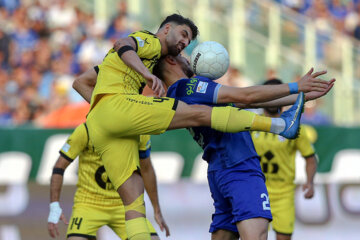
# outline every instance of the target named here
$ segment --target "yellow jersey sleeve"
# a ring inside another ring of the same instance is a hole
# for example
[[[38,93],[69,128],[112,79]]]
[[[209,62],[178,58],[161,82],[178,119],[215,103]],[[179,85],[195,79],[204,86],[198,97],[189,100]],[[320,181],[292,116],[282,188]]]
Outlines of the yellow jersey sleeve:
[[[65,144],[63,146],[60,151],[60,155],[61,155],[65,158],[70,161],[72,161],[87,147],[88,141],[88,136],[87,129],[85,124],[80,124],[74,131],[67,140]]]
[[[136,49],[135,49],[138,55],[141,59],[159,59],[161,56],[161,45],[159,40],[156,35],[153,34],[147,31],[140,31],[132,33],[128,36],[132,38],[133,38],[136,44]]]
[[[303,157],[307,157],[312,155],[315,154],[315,150],[308,136],[304,127],[301,127],[300,129],[300,133],[298,139],[296,139],[296,146],[297,148],[300,152]]]
[[[148,158],[150,156],[151,148],[151,142],[150,135],[142,135],[140,136],[139,147],[139,158],[142,159]]]

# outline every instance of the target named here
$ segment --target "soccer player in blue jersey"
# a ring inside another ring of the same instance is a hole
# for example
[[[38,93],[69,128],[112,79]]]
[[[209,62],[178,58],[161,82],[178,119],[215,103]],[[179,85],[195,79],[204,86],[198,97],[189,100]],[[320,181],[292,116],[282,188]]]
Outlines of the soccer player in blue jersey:
[[[272,218],[267,190],[265,184],[265,179],[260,166],[259,156],[256,152],[249,132],[231,133],[225,133],[214,130],[208,127],[188,128],[194,139],[204,150],[203,159],[208,162],[208,181],[215,208],[210,229],[213,240],[238,239],[240,234],[242,240],[260,240],[267,239],[268,225]],[[194,77],[187,60],[180,55],[176,57],[168,56],[161,59],[154,69],[154,74],[164,81],[168,88],[167,96],[183,101],[189,104],[205,104],[210,106],[230,102],[237,102],[236,106],[269,106],[294,103],[296,98],[292,96],[265,103],[250,104],[254,102],[260,102],[269,90],[268,86],[260,86],[249,88],[235,88],[223,86],[214,82],[207,78],[198,76]],[[334,80],[330,81],[326,90],[317,92],[313,91],[308,93],[308,99],[323,96],[333,87]],[[299,86],[311,78],[316,78],[326,72],[313,73],[309,71],[299,82]],[[300,93],[297,101],[304,95]],[[288,111],[295,111],[293,107]]]

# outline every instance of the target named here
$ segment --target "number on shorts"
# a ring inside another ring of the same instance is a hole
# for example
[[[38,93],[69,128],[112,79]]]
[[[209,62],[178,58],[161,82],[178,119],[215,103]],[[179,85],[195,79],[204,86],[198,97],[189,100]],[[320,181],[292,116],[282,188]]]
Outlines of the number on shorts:
[[[74,225],[76,225],[78,230],[80,229],[80,224],[81,226],[82,220],[84,218],[79,217],[81,218],[75,217],[77,218],[73,218],[72,221],[70,229],[72,230]]]
[[[265,198],[265,199],[262,204],[263,204],[263,210],[271,210],[270,207],[269,198],[267,194],[266,193],[262,193],[261,196],[261,198]]]

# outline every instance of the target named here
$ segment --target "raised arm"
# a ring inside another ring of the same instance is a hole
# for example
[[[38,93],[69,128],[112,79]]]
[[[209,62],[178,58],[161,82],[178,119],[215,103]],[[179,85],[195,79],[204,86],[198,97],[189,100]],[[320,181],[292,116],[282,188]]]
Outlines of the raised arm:
[[[72,86],[89,104],[91,100],[92,93],[96,84],[97,78],[97,73],[96,69],[98,69],[97,66],[94,68],[90,69],[83,73],[75,79]]]
[[[295,102],[297,98],[297,94],[293,94],[293,95],[286,96],[281,98],[266,102],[256,103],[245,104],[241,103],[235,103],[235,106],[241,108],[259,108],[276,107],[280,107],[284,106],[293,105]],[[321,97],[326,95],[332,88],[334,86],[335,80],[336,79],[329,80],[329,84],[326,90],[322,92],[316,91],[312,91],[305,94],[305,100],[308,101],[314,100]],[[271,85],[267,85],[265,86],[269,86]]]
[[[161,80],[151,73],[147,67],[143,64],[140,58],[135,51],[136,47],[136,44],[133,38],[129,37],[120,39],[115,43],[114,48],[118,53],[119,57],[121,58],[124,63],[136,71],[144,77],[147,81],[148,86],[153,90],[156,95],[160,96],[160,97],[164,95],[165,91]]]
[[[50,190],[50,210],[48,220],[48,231],[50,236],[54,238],[59,235],[58,226],[59,219],[63,221],[66,225],[68,223],[63,213],[59,203],[60,197],[63,181],[63,175],[65,170],[71,162],[60,155],[53,169],[53,173],[51,177]]]
[[[327,72],[323,71],[314,73],[312,68],[308,73],[303,76],[297,83],[284,84],[276,85],[266,85],[256,86],[244,88],[240,88],[224,86],[221,86],[218,93],[217,103],[227,103],[231,102],[236,103],[241,103],[247,105],[266,102],[270,101],[290,95],[295,93],[302,92],[306,93],[314,91],[317,92],[325,92],[329,88],[330,82],[317,78]]]

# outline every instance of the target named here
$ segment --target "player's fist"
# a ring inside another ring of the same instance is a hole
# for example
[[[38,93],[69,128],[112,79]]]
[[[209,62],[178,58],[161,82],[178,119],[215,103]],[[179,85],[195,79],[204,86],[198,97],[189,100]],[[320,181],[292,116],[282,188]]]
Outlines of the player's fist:
[[[147,80],[147,82],[148,86],[153,90],[154,94],[158,97],[163,97],[165,94],[165,89],[163,85],[163,83],[159,78],[154,75],[150,73],[148,73],[142,76]]]
[[[313,183],[307,183],[305,184],[304,184],[302,188],[303,188],[304,193],[305,191],[304,197],[307,199],[309,199],[313,197],[314,195],[314,187]]]

